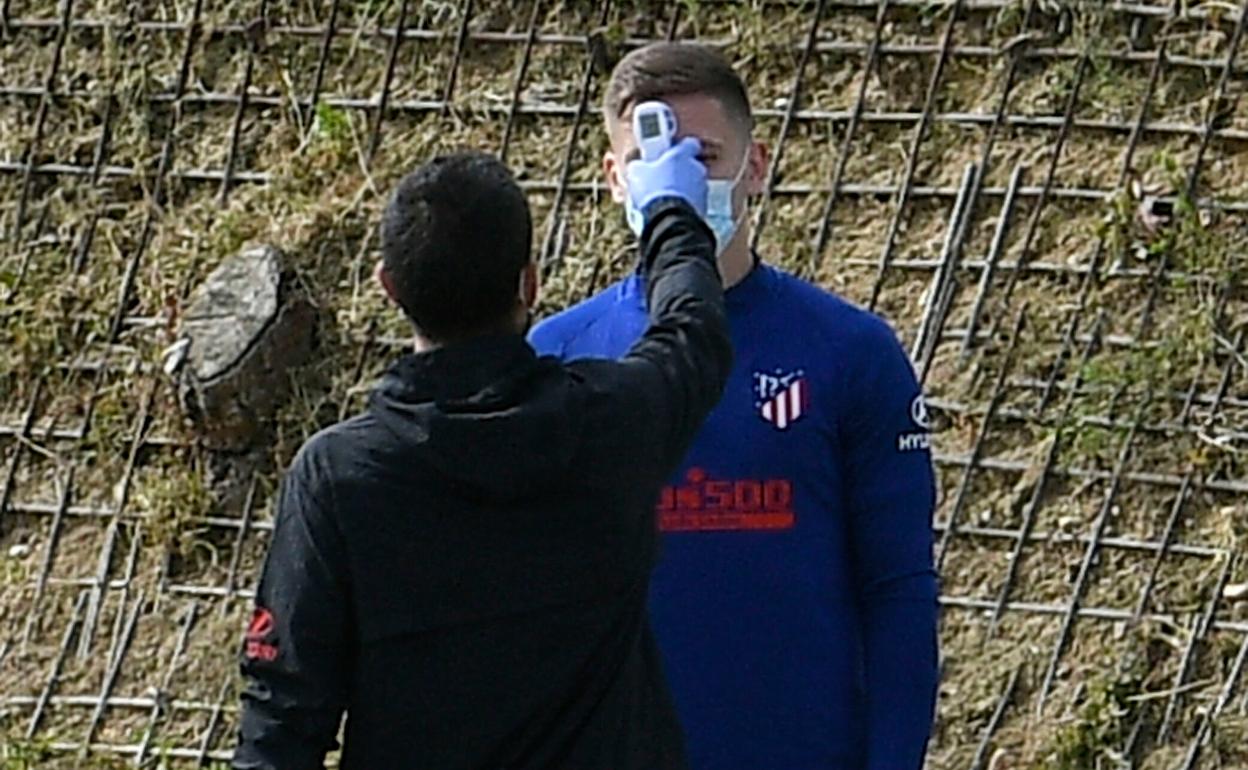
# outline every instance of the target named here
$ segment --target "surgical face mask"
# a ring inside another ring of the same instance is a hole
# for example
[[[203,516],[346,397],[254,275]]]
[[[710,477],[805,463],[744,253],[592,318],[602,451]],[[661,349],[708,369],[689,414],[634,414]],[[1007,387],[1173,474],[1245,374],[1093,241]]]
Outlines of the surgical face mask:
[[[743,178],[748,167],[749,148],[748,144],[736,175],[731,179],[708,179],[707,215],[704,220],[715,235],[716,243],[716,257],[720,256],[731,242],[746,214],[744,209],[738,217],[733,210],[733,200],[736,189]],[[639,238],[644,228],[644,219],[640,210],[635,207],[626,191],[625,198],[626,219],[632,232]]]
[[[742,158],[739,169],[733,179],[729,180],[712,179],[708,181],[708,203],[705,221],[713,232],[716,239],[716,257],[720,256],[731,242],[746,215],[745,206],[739,216],[734,214],[733,205],[734,194],[748,167],[749,149],[748,144],[746,151]]]

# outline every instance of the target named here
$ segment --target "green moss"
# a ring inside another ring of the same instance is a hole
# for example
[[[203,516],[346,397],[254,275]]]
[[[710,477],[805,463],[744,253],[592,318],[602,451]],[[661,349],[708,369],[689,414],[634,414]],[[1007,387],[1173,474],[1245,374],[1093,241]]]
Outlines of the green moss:
[[[172,553],[184,555],[193,550],[195,532],[200,525],[198,521],[212,510],[214,498],[206,476],[203,458],[191,449],[163,455],[152,462],[136,469],[130,496],[134,508],[146,512],[143,533],[148,545],[166,548]]]
[[[1075,719],[1056,734],[1051,760],[1045,765],[1052,770],[1090,770],[1094,768],[1114,768],[1127,766],[1121,752],[1137,714],[1140,702],[1131,700],[1139,691],[1139,681],[1132,676],[1115,679],[1098,679],[1089,685],[1086,697]]]
[[[14,735],[10,735],[0,729],[0,770],[56,770],[60,768],[72,768],[76,770],[115,770],[131,767],[130,763],[123,757],[106,755],[91,755],[84,758],[77,758],[70,754],[52,749],[51,745],[56,738],[45,735],[33,740],[29,740],[15,733],[23,732],[20,727],[14,723],[13,727]]]
[[[1155,318],[1150,337],[1135,352],[1108,365],[1103,357],[1091,363],[1084,373],[1089,382],[1135,387],[1147,383],[1168,387],[1183,387],[1202,357],[1211,355],[1221,320],[1217,316],[1217,294],[1221,287],[1237,283],[1243,275],[1242,255],[1248,246],[1248,237],[1212,212],[1200,210],[1191,199],[1181,193],[1174,203],[1172,217],[1151,232],[1143,226],[1137,212],[1141,203],[1125,191],[1111,199],[1097,236],[1104,239],[1108,253],[1124,262],[1142,262],[1150,271],[1161,269],[1159,306],[1173,311],[1167,318]],[[1173,187],[1182,190],[1184,172],[1175,158],[1168,153],[1159,153],[1153,158]]]
[[[322,102],[316,105],[313,129],[316,137],[333,142],[341,142],[350,141],[351,135],[351,127],[348,115],[342,110]]]
[[[48,747],[47,739],[32,741],[16,738],[6,738],[0,744],[0,770],[34,770],[38,768],[45,767],[47,762],[53,758],[54,754]]]

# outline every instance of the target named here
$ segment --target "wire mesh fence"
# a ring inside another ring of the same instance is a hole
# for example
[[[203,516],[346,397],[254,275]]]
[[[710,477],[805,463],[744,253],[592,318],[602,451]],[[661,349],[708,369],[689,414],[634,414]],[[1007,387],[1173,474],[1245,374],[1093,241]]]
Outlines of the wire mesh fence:
[[[766,193],[753,203],[755,245],[763,257],[881,313],[896,326],[931,397],[942,502],[935,522],[942,579],[943,681],[931,768],[1090,767],[1202,768],[1248,766],[1248,567],[1242,554],[1248,523],[1245,255],[1248,202],[1248,56],[1242,43],[1248,3],[856,0],[761,3],[426,0],[237,1],[4,0],[0,12],[0,389],[0,524],[5,552],[0,615],[0,728],[15,766],[210,765],[228,760],[237,711],[236,651],[268,535],[277,472],[310,432],[361,407],[370,382],[405,342],[402,322],[366,283],[377,250],[373,224],[389,183],[432,152],[467,146],[495,150],[514,167],[534,206],[547,312],[596,291],[630,267],[628,232],[597,171],[605,142],[597,108],[613,60],[650,39],[695,39],[725,48],[745,77],[773,160]],[[202,449],[184,423],[160,361],[191,289],[223,259],[251,240],[271,240],[292,254],[327,318],[317,362],[293,375],[295,395],[276,421],[273,442],[238,463]]]

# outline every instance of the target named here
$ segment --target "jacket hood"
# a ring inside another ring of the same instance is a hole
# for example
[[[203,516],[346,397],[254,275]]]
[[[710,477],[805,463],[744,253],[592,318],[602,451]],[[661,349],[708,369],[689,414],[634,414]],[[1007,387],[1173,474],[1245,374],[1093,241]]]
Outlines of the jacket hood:
[[[554,359],[538,357],[522,336],[510,335],[478,338],[427,352],[405,356],[393,364],[371,396],[370,411],[408,446],[416,457],[483,498],[500,501],[524,497],[566,478],[573,458],[581,411],[574,402],[577,395],[562,367]],[[563,387],[551,387],[551,380],[562,382]]]

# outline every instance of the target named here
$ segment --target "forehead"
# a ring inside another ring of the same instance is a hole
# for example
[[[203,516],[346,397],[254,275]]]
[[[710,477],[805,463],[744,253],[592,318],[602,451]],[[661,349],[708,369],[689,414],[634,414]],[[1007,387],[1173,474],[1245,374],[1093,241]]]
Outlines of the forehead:
[[[707,149],[735,145],[737,128],[718,98],[701,94],[688,94],[668,97],[663,100],[672,108],[677,124],[677,133],[679,137],[693,136],[701,140]],[[632,108],[616,123],[611,140],[613,151],[625,154],[636,147],[632,131]]]

